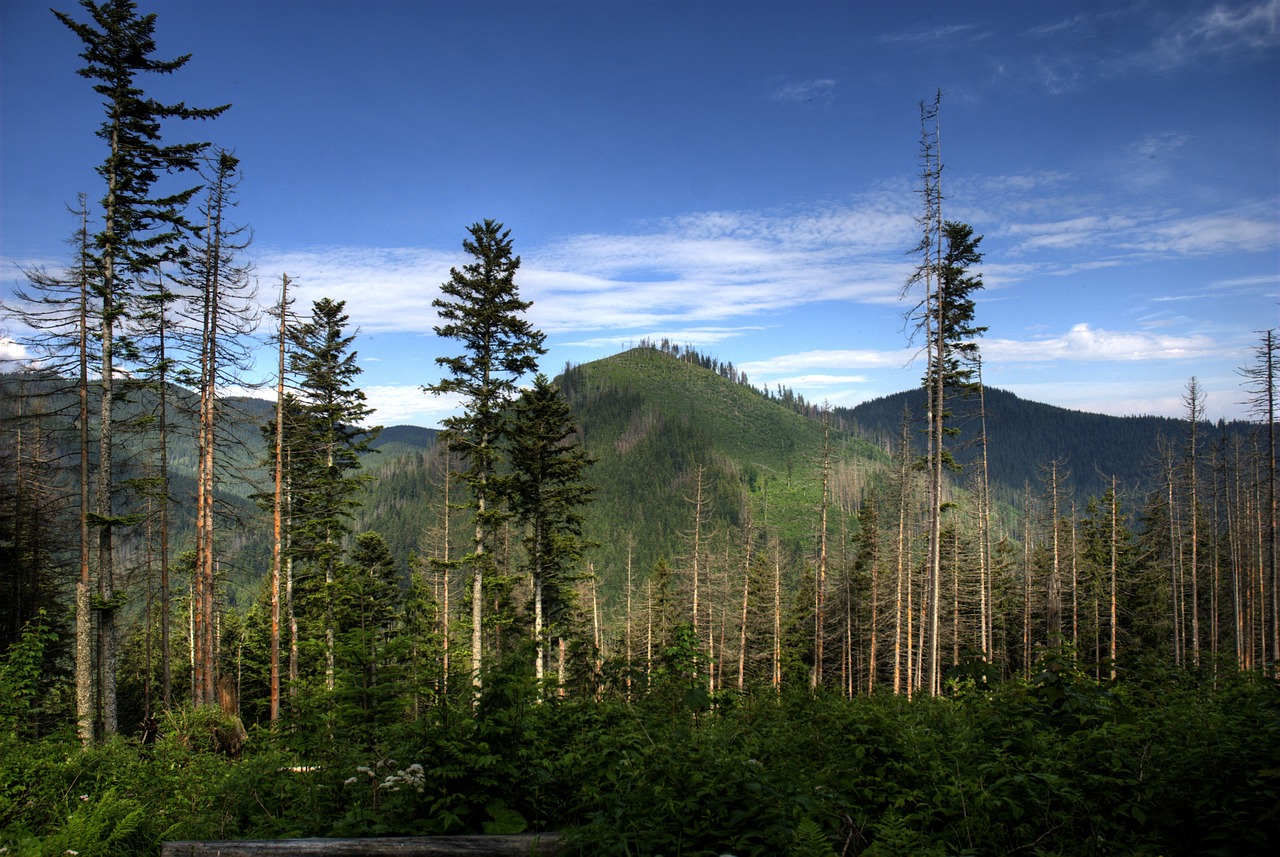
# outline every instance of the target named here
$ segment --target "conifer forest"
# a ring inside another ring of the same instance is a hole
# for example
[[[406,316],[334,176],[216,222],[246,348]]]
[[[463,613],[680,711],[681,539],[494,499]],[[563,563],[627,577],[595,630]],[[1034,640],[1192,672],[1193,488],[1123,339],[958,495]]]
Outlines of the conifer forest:
[[[254,271],[247,261],[252,211],[238,209],[241,161],[216,143],[166,143],[176,127],[216,138],[225,106],[159,102],[146,89],[161,74],[180,84],[187,57],[154,41],[154,20],[129,0],[88,0],[55,15],[79,43],[67,66],[100,96],[98,181],[68,214],[65,265],[28,270],[0,325],[25,332],[30,360],[0,374],[0,854],[158,855],[164,841],[557,833],[560,852],[590,855],[1264,855],[1280,841],[1280,579],[1276,566],[1276,330],[1264,331],[1239,383],[1254,420],[1209,423],[1199,381],[1187,380],[1183,420],[1088,419],[1026,402],[982,384],[982,235],[947,216],[941,185],[941,95],[919,104],[918,244],[903,295],[905,332],[924,357],[920,388],[849,410],[806,401],[787,388],[757,388],[734,364],[667,340],[645,341],[604,361],[550,368],[520,289],[519,236],[497,219],[458,225],[465,261],[436,289],[437,337],[449,347],[421,392],[462,403],[438,429],[378,425],[360,387],[359,338],[339,294],[301,305],[288,271]]]

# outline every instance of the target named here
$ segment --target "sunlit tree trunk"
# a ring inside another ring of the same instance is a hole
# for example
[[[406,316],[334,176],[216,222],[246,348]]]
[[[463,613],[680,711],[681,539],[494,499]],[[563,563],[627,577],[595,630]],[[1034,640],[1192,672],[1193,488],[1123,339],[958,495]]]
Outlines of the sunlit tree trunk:
[[[1186,465],[1187,478],[1190,554],[1191,634],[1192,663],[1196,668],[1200,667],[1200,652],[1199,565],[1199,516],[1198,477],[1199,464],[1198,447],[1198,425],[1203,416],[1204,408],[1203,397],[1197,379],[1193,376],[1188,383],[1184,401],[1187,407],[1188,431],[1188,441]]]
[[[1117,478],[1113,475],[1111,481],[1110,503],[1109,507],[1110,517],[1110,582],[1109,603],[1110,611],[1109,624],[1110,638],[1109,642],[1110,678],[1113,682],[1117,675],[1118,604],[1118,550],[1119,534]]]
[[[289,303],[288,293],[289,279],[286,273],[282,277],[279,310],[276,420],[273,455],[273,540],[270,588],[271,625],[269,691],[270,697],[270,719],[273,723],[279,719],[280,703],[280,616],[281,604],[280,595],[284,546],[284,418],[287,310]]]
[[[80,194],[79,201],[80,229],[77,236],[80,261],[78,265],[79,283],[77,333],[77,378],[79,471],[78,476],[79,498],[78,520],[79,530],[79,570],[75,590],[75,670],[77,733],[82,743],[88,746],[94,739],[94,703],[96,687],[94,665],[94,614],[92,603],[90,516],[89,410],[89,307],[90,287],[88,214],[85,194]]]
[[[827,533],[827,524],[830,470],[829,465],[829,413],[824,409],[823,433],[822,478],[819,531],[818,535],[819,551],[815,584],[815,621],[814,642],[815,652],[812,685],[815,688],[823,684],[823,669],[825,653],[826,621]]]
[[[753,551],[752,528],[749,506],[746,513],[745,536],[745,551],[741,605],[737,689],[742,692],[745,688],[745,672],[747,657],[747,638],[750,583],[751,577],[751,564]]]

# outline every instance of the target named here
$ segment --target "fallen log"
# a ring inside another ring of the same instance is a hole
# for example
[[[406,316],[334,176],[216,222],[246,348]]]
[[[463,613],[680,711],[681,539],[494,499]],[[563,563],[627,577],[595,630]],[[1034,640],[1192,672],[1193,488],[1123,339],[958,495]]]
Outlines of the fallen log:
[[[226,841],[178,841],[162,843],[161,857],[304,857],[409,857],[543,857],[560,854],[561,840],[558,833],[541,834],[355,838],[326,838]]]

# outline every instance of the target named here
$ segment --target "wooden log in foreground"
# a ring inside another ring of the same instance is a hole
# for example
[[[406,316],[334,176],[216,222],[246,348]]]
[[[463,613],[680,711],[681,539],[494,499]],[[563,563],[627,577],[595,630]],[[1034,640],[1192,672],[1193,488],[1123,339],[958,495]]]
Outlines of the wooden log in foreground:
[[[304,857],[430,857],[548,857],[559,853],[561,843],[559,833],[509,835],[355,838],[325,838],[229,841],[179,841],[162,843],[161,857]]]

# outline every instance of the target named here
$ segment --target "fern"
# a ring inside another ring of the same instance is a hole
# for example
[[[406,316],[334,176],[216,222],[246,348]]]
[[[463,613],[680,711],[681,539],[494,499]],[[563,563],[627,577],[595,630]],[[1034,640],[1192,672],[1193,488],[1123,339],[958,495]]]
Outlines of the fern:
[[[800,818],[793,831],[792,838],[792,843],[789,853],[790,857],[833,857],[833,850],[830,843],[820,825],[807,815]]]
[[[865,857],[895,857],[906,854],[917,855],[921,857],[945,857],[945,849],[932,842],[928,837],[909,828],[907,819],[901,814],[890,810],[874,828],[874,837],[871,846],[863,853]]]
[[[148,815],[142,806],[132,798],[118,796],[114,789],[109,789],[95,800],[82,798],[83,802],[68,818],[65,826],[43,842],[41,853],[49,856],[75,853],[83,857],[129,857],[155,851],[159,845],[148,826]]]

